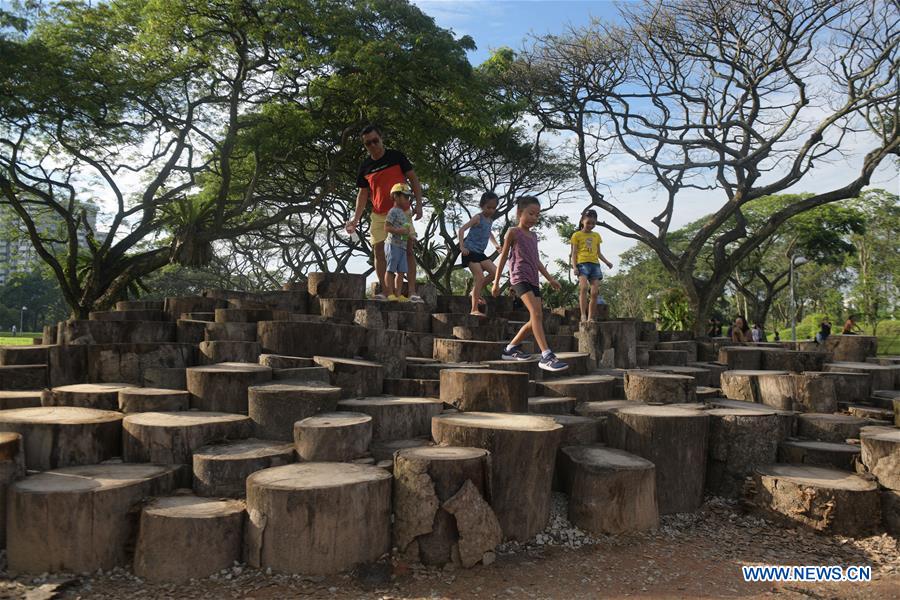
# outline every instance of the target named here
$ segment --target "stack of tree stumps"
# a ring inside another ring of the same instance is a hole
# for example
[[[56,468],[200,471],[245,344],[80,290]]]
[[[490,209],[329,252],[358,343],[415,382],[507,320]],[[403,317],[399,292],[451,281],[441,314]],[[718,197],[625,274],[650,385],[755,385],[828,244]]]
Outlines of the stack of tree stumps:
[[[360,275],[312,273],[306,282],[267,292],[209,291],[201,296],[130,302],[46,329],[42,346],[0,348],[0,535],[12,573],[83,572],[130,565],[139,576],[165,582],[209,575],[238,561],[279,572],[321,576],[394,555],[396,560],[469,567],[493,560],[496,547],[505,541],[527,542],[548,525],[553,489],[567,494],[570,521],[587,532],[612,535],[655,528],[661,515],[698,510],[706,494],[745,499],[744,506],[796,525],[849,535],[900,529],[900,437],[896,412],[900,398],[900,358],[875,357],[874,339],[834,336],[826,348],[795,348],[788,344],[734,345],[723,339],[695,339],[685,332],[657,332],[653,324],[623,318],[577,323],[577,314],[547,311],[545,321],[551,344],[572,367],[559,375],[540,371],[536,359],[514,363],[498,360],[504,344],[527,316],[507,298],[489,299],[485,318],[469,316],[469,298],[426,294],[426,305],[388,303],[365,299],[365,279]]]

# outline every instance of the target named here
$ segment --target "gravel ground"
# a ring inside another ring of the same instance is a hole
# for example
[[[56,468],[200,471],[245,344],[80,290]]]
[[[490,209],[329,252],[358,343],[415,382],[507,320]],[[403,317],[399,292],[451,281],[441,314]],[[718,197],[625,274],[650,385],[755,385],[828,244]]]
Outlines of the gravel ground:
[[[529,544],[503,544],[491,564],[468,570],[429,568],[393,560],[361,568],[353,573],[325,578],[277,575],[239,565],[211,577],[174,585],[152,585],[121,569],[91,575],[10,579],[0,571],[0,598],[88,598],[248,598],[269,599],[294,597],[390,599],[411,598],[576,598],[617,597],[662,598],[774,597],[783,598],[900,598],[900,550],[897,539],[886,535],[857,539],[817,534],[801,529],[784,529],[756,516],[743,514],[737,505],[713,497],[696,513],[665,516],[657,531],[613,537],[592,537],[572,526],[565,517],[565,496],[556,494],[550,526]],[[740,566],[758,564],[797,565],[872,565],[873,581],[869,583],[770,584],[742,582]]]

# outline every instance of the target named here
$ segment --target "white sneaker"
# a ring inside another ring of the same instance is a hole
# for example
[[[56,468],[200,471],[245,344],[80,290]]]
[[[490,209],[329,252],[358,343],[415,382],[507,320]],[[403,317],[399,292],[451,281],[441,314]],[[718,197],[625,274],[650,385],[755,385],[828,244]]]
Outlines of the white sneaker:
[[[424,303],[424,300],[419,296],[417,295],[413,295],[409,297],[409,301],[415,303]]]
[[[373,296],[373,300],[386,301],[387,297],[383,294],[379,293],[380,294],[376,294]]]

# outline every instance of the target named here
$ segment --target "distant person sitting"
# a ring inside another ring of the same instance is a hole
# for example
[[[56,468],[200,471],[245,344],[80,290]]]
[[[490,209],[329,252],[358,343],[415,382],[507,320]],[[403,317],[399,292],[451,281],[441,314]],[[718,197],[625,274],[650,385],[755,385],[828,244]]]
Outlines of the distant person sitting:
[[[842,335],[854,335],[863,331],[855,321],[855,316],[851,314],[848,317],[843,327],[842,331]]]
[[[820,324],[820,328],[819,332],[815,335],[815,341],[819,344],[823,344],[827,338],[831,335],[832,326],[827,317],[822,320]]]
[[[747,324],[746,318],[742,315],[738,315],[734,321],[731,330],[731,341],[741,343],[751,341],[750,327]]]
[[[716,318],[711,318],[708,320],[707,335],[709,337],[719,337],[721,334],[721,325],[720,321]]]
[[[774,332],[774,341],[777,342],[781,341],[780,335],[778,330],[776,329]]]
[[[751,331],[751,338],[753,342],[763,342],[763,332],[759,324],[755,323]]]

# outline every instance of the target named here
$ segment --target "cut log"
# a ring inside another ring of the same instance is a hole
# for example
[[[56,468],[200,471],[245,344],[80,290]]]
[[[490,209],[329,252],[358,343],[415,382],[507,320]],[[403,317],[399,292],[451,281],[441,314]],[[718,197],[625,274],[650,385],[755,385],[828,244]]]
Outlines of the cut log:
[[[36,390],[34,391],[0,391],[0,410],[5,410],[25,408],[41,407],[42,391]]]
[[[637,356],[636,349],[639,325],[636,321],[604,321],[600,322],[588,321],[580,323],[578,335],[578,351],[589,353],[593,361],[598,367],[632,369],[637,366]]]
[[[814,351],[792,350],[781,348],[775,349],[765,348],[761,355],[762,359],[761,369],[766,370],[780,370],[792,372],[821,371],[830,356],[828,352]]]
[[[270,381],[272,377],[272,369],[261,365],[246,363],[222,363],[208,366],[193,367],[187,368],[187,389],[191,394],[191,408],[204,411],[248,414],[248,387]]]
[[[429,397],[434,398],[439,398],[440,394],[440,381],[436,379],[415,379],[403,378],[395,379],[385,378],[383,382],[383,390],[385,394],[396,396]]]
[[[308,295],[324,298],[337,298],[360,299],[365,298],[365,275],[346,273],[325,273],[313,272],[307,274]]]
[[[778,462],[782,463],[799,464],[828,468],[840,469],[845,471],[856,472],[861,453],[860,446],[852,444],[791,439],[783,441],[779,444]]]
[[[205,328],[204,337],[205,342],[215,341],[256,342],[257,328],[257,323],[255,322],[224,322],[208,323]],[[260,364],[266,364],[261,361]]]
[[[367,397],[380,394],[383,390],[384,370],[383,366],[378,363],[369,361],[320,356],[314,356],[315,363],[328,369],[331,384],[342,389],[341,398]]]
[[[706,379],[707,381],[706,385],[712,387],[721,388],[721,373],[722,373],[728,370],[726,365],[716,362],[693,362],[686,365],[690,368],[698,368],[707,371]],[[702,376],[698,381],[698,386],[704,385],[700,382],[704,377]]]
[[[719,408],[706,411],[709,418],[709,445],[706,481],[706,489],[710,494],[731,498],[739,498],[742,493],[745,479],[758,467],[776,462],[781,430],[778,418],[774,411],[745,410],[741,409]]]
[[[539,381],[543,379],[545,371],[539,368],[540,358],[534,357],[528,360],[517,361],[497,360],[485,361],[474,368],[483,368],[504,371],[512,371],[522,373],[527,373],[529,381]],[[454,367],[458,368],[464,365],[457,365]],[[468,364],[464,367],[470,368]]]
[[[263,470],[251,475],[247,482],[247,509],[249,516],[245,538],[245,547],[248,563],[254,567],[282,572],[317,576],[334,574],[348,569],[359,563],[373,562],[389,551],[391,544],[391,474],[379,467],[344,463],[301,463]]]
[[[565,466],[563,476],[565,488],[569,496],[568,516],[570,521],[581,529],[594,534],[612,535],[658,528],[659,518],[656,496],[654,463],[624,451],[597,446],[570,446],[561,449]]]
[[[528,399],[528,413],[536,414],[557,415],[569,415],[573,413],[577,402],[575,398],[569,397],[533,397]]]
[[[762,350],[758,348],[742,346],[727,346],[719,349],[717,362],[725,364],[729,370],[758,370],[762,369]]]
[[[487,502],[490,483],[490,455],[485,449],[456,447],[426,447],[401,450],[395,455],[393,471],[395,480],[393,488],[394,533],[395,545],[403,552],[408,552],[424,564],[442,566],[456,558],[464,567],[470,567],[480,561],[484,553],[493,550],[502,540],[502,533],[497,518]],[[474,489],[463,493],[469,496],[464,507],[462,497],[456,498],[466,484]],[[480,517],[474,525],[468,521],[468,517]]]
[[[143,499],[169,493],[175,484],[175,468],[159,465],[106,464],[63,468],[27,477],[11,486],[8,525],[8,563],[10,572],[37,573],[68,571],[79,573],[124,566],[128,563],[128,547],[133,543],[137,522],[133,515]]]
[[[261,347],[259,343],[254,341],[219,341],[203,341],[199,343],[199,347],[201,358],[201,364],[211,365],[228,362],[235,363],[257,363],[261,352]]]
[[[289,381],[295,383],[315,381],[330,384],[330,374],[327,368],[319,366],[306,367],[283,369],[273,369],[273,380],[278,381]]]
[[[834,372],[848,372],[869,374],[870,378],[870,394],[876,390],[891,390],[894,386],[894,374],[895,368],[863,362],[833,362],[825,365],[823,370]]]
[[[693,377],[697,387],[709,387],[712,381],[712,375],[710,370],[705,368],[690,366],[667,366],[652,366],[647,368],[646,371],[651,371],[676,375],[687,376]]]
[[[609,446],[636,454],[653,462],[656,467],[656,484],[659,513],[664,514],[695,511],[702,504],[707,458],[708,416],[701,411],[661,406],[637,406],[623,408],[609,414],[606,424],[607,442]]]
[[[358,355],[366,343],[367,329],[358,326],[312,321],[271,321],[258,323],[257,337],[262,346],[264,352],[292,356],[311,357],[327,349],[332,356],[351,357]]]
[[[767,406],[781,410],[793,410],[803,412],[833,412],[837,410],[837,398],[833,379],[816,372],[807,372],[803,373],[775,374],[760,375],[756,379],[759,402]]]
[[[409,448],[425,447],[433,445],[433,443],[430,438],[419,438],[404,440],[390,440],[374,442],[370,445],[369,450],[373,458],[377,462],[381,462],[387,460],[392,462],[394,456],[397,451]]]
[[[294,423],[323,412],[334,412],[341,395],[341,389],[326,383],[312,381],[303,383],[287,381],[253,386],[248,387],[248,400],[249,416],[254,426],[254,435],[262,439],[286,441],[293,441],[293,431]]]
[[[569,365],[569,368],[564,371],[558,372],[544,371],[542,374],[544,379],[550,379],[563,377],[568,378],[575,376],[587,376],[596,368],[590,354],[586,352],[573,352],[557,351],[556,354],[559,359]]]
[[[797,420],[798,412],[792,411],[780,410],[756,403],[725,399],[716,398],[708,401],[708,405],[712,407],[757,410],[768,412],[773,412],[778,416],[780,427],[779,441],[794,437],[797,432]]]
[[[211,442],[228,439],[233,440],[249,438],[252,433],[252,423],[247,416],[233,414],[213,412],[185,411],[187,412],[156,412],[136,413],[125,417],[123,421],[123,457],[126,462],[150,462],[158,464],[178,464],[191,465],[193,451]]]
[[[896,537],[900,535],[900,492],[892,490],[881,490],[880,493],[884,528],[890,534]]]
[[[129,388],[134,386],[124,383],[97,383],[95,384],[79,384],[55,387],[43,394],[42,401],[42,406],[65,406],[89,408],[112,411],[118,410],[118,395],[120,390]]]
[[[241,559],[243,534],[244,506],[242,501],[204,498],[188,495],[158,498],[142,509],[133,567],[135,575],[149,581],[171,583],[206,577],[231,566]]]
[[[187,390],[186,368],[178,367],[171,368],[167,367],[154,367],[145,369],[143,373],[142,382],[145,387],[149,387],[180,390]]]
[[[832,353],[834,361],[863,362],[869,357],[877,355],[877,338],[873,336],[855,335],[833,335],[826,338],[824,346],[826,351]]]
[[[647,364],[650,366],[685,366],[690,359],[689,353],[679,350],[668,350],[652,349],[648,351],[648,359]]]
[[[560,443],[560,447],[594,444],[601,441],[601,421],[597,419],[589,417],[572,415],[550,415],[556,423],[563,427]]]
[[[198,448],[193,454],[193,490],[198,496],[240,498],[246,495],[246,479],[253,473],[263,469],[285,465],[295,462],[296,456],[293,444],[252,438],[243,440],[212,444]]]
[[[338,403],[338,410],[366,414],[372,417],[372,441],[426,437],[430,434],[431,419],[443,411],[443,403],[436,399],[409,397],[377,396],[364,398],[343,400]]]
[[[833,414],[807,413],[798,416],[798,433],[800,437],[815,440],[842,443],[849,439],[860,438],[860,428],[867,424],[865,420],[847,415]]]
[[[574,397],[577,403],[581,403],[613,399],[616,397],[616,390],[617,378],[607,375],[589,375],[585,376],[561,378],[538,382],[536,386],[538,394],[547,396],[566,397]]]
[[[18,433],[24,437],[26,467],[30,470],[44,471],[68,466],[95,464],[119,455],[122,447],[122,413],[75,407],[37,407],[0,411],[0,430]]]
[[[858,536],[873,533],[879,529],[881,519],[880,500],[876,483],[854,474],[832,469],[795,465],[776,464],[758,468],[754,475],[750,501],[753,506],[769,515],[794,524],[800,524],[825,533],[852,536]]]
[[[721,389],[726,398],[730,399],[756,403],[761,403],[759,387],[758,381],[761,376],[766,376],[770,377],[778,375],[787,375],[787,372],[781,371],[737,370],[730,370],[721,373],[720,377]]]
[[[637,406],[644,406],[644,403],[634,402],[626,400],[606,400],[608,401],[588,402],[576,405],[575,412],[579,415],[585,417],[600,418],[604,418],[609,414],[623,408],[627,408]]]
[[[10,432],[0,432],[0,549],[6,548],[6,526],[8,499],[8,491],[9,485],[25,476],[24,444],[21,434]]]
[[[457,363],[468,362],[478,363],[500,359],[506,346],[506,342],[496,342],[469,340],[462,340],[446,338],[435,338],[433,344],[433,358],[441,362]]]
[[[642,370],[630,370],[625,372],[624,386],[626,399],[636,402],[667,404],[692,402],[696,402],[696,383],[694,377]]]
[[[874,475],[880,485],[886,488],[894,490],[900,490],[900,429],[894,432],[871,435],[865,435],[860,438],[861,446],[861,460],[870,473]]]
[[[316,366],[315,362],[310,358],[297,357],[272,354],[262,354],[259,358],[260,364],[267,366],[273,369],[288,369],[310,367]]]
[[[491,494],[491,505],[497,516],[506,539],[526,541],[545,528],[549,518],[551,483],[556,453],[563,428],[548,417],[525,415],[475,412],[436,416],[432,421],[432,436],[439,444],[453,446],[468,446],[487,449],[492,455]]]
[[[491,360],[483,364],[447,363],[441,363],[429,358],[429,362],[424,363],[420,362],[408,362],[406,369],[406,377],[416,379],[440,379],[440,371],[446,369],[452,369],[465,368],[469,369],[486,368],[488,363],[494,364]],[[503,361],[511,363],[513,361]]]
[[[850,404],[847,408],[847,412],[851,415],[860,418],[875,421],[882,421],[893,422],[894,418],[894,411],[886,409],[871,406]]]
[[[529,383],[528,376],[524,373],[485,369],[445,369],[440,372],[440,400],[465,412],[479,411],[486,412],[523,413],[528,411],[528,393]]]
[[[117,402],[119,411],[126,414],[141,412],[152,412],[185,411],[189,409],[190,399],[190,393],[183,390],[175,390],[160,388],[142,388],[130,387],[119,390]]]
[[[350,412],[333,412],[320,414],[295,423],[293,432],[296,451],[302,461],[325,462],[329,461],[342,462],[352,461],[365,455],[372,439],[372,417],[366,414]]]

